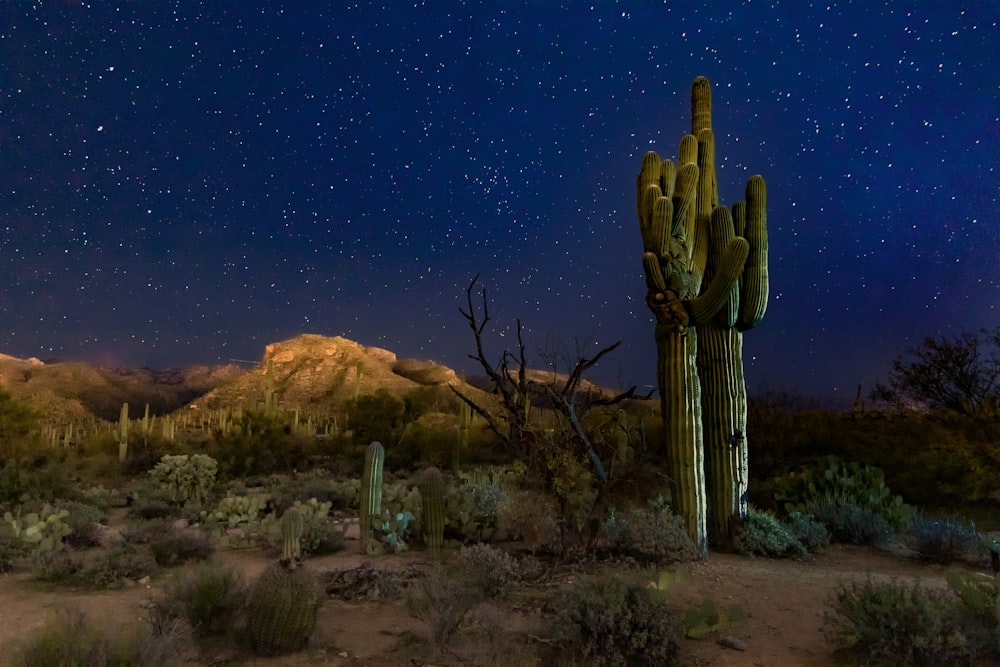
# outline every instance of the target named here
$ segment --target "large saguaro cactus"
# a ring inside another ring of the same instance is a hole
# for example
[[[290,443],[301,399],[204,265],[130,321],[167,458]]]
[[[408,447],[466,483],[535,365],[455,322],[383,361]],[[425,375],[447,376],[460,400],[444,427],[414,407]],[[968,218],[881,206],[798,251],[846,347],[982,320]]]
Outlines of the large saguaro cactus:
[[[680,141],[677,166],[652,152],[645,155],[637,184],[637,206],[644,251],[643,261],[647,290],[646,302],[656,318],[657,369],[668,457],[666,470],[673,483],[672,496],[675,510],[685,519],[688,530],[703,555],[707,553],[709,509],[715,534],[719,529],[719,515],[726,527],[733,512],[745,512],[745,388],[742,365],[740,332],[760,320],[767,294],[763,179],[754,176],[748,185],[748,204],[737,204],[735,217],[718,204],[711,116],[710,82],[700,76],[692,86],[692,133]],[[743,447],[742,453],[732,454],[730,443]],[[722,432],[727,434],[722,448],[717,443]],[[706,467],[712,488],[706,491]]]

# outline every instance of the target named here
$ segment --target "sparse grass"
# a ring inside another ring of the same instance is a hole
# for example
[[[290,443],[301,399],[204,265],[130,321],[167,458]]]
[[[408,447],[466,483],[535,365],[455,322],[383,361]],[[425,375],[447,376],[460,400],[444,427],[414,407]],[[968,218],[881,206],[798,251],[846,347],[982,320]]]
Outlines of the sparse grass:
[[[419,580],[415,585],[415,589],[408,592],[406,600],[407,608],[411,615],[427,624],[434,644],[443,651],[461,628],[467,616],[477,602],[470,586],[463,578],[444,573],[438,566],[427,576]]]

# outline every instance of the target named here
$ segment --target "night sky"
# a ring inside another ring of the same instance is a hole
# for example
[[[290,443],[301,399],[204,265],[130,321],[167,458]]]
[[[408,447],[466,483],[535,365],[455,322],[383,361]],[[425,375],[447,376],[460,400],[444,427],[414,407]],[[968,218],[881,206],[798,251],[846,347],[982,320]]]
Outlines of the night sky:
[[[846,399],[885,376],[893,356],[924,338],[1000,325],[1000,173],[1000,4],[995,1],[847,2],[439,2],[401,3],[189,1],[89,2],[11,0],[0,8],[0,353],[159,368],[261,359],[265,344],[306,332],[340,336],[471,371],[472,335],[458,311],[472,275],[480,274],[491,303],[490,354],[514,345],[514,321],[522,319],[529,362],[542,367],[553,350],[584,351],[623,341],[596,376],[608,384],[656,385],[652,317],[646,307],[634,182],[646,150],[674,159],[679,138],[690,129],[689,92],[694,77],[706,75],[712,84],[721,201],[742,200],[746,178],[758,172],[768,181],[771,299],[763,322],[745,337],[748,385]]]

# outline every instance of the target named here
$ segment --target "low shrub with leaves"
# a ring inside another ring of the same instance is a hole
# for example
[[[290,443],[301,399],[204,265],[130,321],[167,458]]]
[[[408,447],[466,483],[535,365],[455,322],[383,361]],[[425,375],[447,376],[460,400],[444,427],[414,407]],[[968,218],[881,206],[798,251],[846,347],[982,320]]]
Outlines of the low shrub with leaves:
[[[121,586],[128,580],[134,581],[152,574],[156,568],[156,564],[149,552],[123,540],[114,542],[107,552],[101,554],[90,563],[81,574],[80,579],[89,585],[100,588],[116,588]]]
[[[463,546],[458,557],[458,563],[471,581],[478,587],[486,598],[494,599],[501,596],[510,583],[518,579],[518,562],[506,551],[491,545],[482,543],[469,546]]]
[[[810,502],[805,511],[826,527],[830,534],[831,540],[835,542],[862,545],[879,545],[890,541],[894,532],[891,524],[880,512],[868,506],[863,506],[847,496],[825,496]]]
[[[149,549],[157,565],[164,567],[176,566],[192,561],[203,561],[210,557],[215,550],[215,543],[212,537],[198,529],[190,528],[170,528],[149,539]]]
[[[629,555],[641,560],[654,561],[681,562],[699,559],[699,554],[686,529],[682,518],[672,512],[668,506],[659,507],[634,508],[619,512],[612,512],[603,525],[602,533],[604,540],[612,550]]]
[[[784,523],[792,534],[805,548],[810,553],[817,553],[830,545],[830,535],[824,524],[818,521],[811,515],[799,512],[791,512]]]
[[[920,582],[877,581],[869,577],[866,581],[842,582],[831,600],[827,603],[831,611],[826,614],[828,638],[844,653],[868,665],[891,666],[906,665],[936,667],[940,665],[975,665],[992,648],[989,633],[984,631],[982,620],[969,612],[951,591],[925,587]]]
[[[601,577],[582,579],[565,592],[557,606],[558,612],[553,625],[554,641],[560,652],[558,664],[598,666],[659,665],[674,665],[684,631],[682,622],[662,593],[649,586],[648,582],[630,579],[624,574],[613,572]]]
[[[185,568],[167,582],[163,596],[153,602],[161,618],[177,618],[186,620],[194,634],[199,637],[205,637],[224,634],[232,628],[246,601],[247,588],[239,571],[209,561]]]
[[[911,546],[920,559],[933,563],[947,564],[976,555],[982,543],[974,525],[955,517],[947,518],[933,518],[920,513],[914,513],[907,524],[907,536]]]
[[[95,506],[75,501],[60,501],[56,503],[56,507],[67,510],[68,514],[64,520],[69,528],[69,533],[62,538],[64,542],[76,547],[92,547],[100,545],[101,525],[107,518],[106,512]]]
[[[808,550],[797,538],[791,529],[770,512],[750,508],[737,540],[737,549],[742,555],[776,557],[794,557],[801,558],[808,555]]]

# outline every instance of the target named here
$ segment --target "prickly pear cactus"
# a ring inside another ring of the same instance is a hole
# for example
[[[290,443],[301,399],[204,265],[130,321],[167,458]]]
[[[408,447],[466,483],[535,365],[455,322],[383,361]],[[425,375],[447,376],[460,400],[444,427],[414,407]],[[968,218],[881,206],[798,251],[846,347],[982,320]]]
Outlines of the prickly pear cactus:
[[[281,562],[276,562],[267,568],[255,583],[250,594],[247,615],[247,629],[254,651],[260,655],[281,655],[298,651],[304,648],[315,628],[317,611],[321,601],[316,579],[308,567],[288,568]]]

